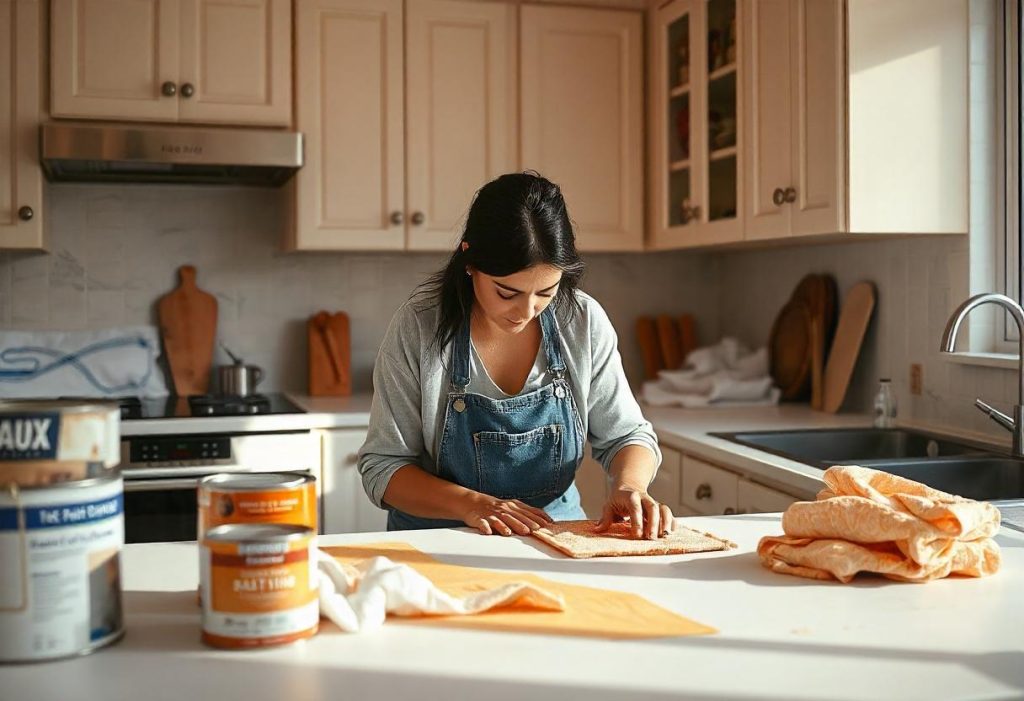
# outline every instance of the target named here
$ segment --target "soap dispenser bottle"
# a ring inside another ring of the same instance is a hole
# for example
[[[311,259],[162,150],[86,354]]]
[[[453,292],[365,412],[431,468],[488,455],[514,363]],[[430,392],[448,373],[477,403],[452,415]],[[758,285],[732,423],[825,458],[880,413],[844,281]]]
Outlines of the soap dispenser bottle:
[[[877,428],[892,428],[897,414],[897,403],[894,391],[891,382],[890,378],[881,378],[878,389],[874,401],[874,426]]]

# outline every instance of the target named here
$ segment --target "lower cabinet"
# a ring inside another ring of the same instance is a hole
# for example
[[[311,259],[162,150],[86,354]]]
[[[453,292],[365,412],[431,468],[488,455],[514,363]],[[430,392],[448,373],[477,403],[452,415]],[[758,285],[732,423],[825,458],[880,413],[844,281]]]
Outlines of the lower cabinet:
[[[577,471],[575,480],[577,488],[580,493],[581,505],[587,517],[591,519],[597,519],[601,517],[608,490],[608,481],[606,473],[600,463],[592,457],[589,442],[585,447],[585,455]]]
[[[781,512],[798,499],[791,495],[753,482],[742,477],[737,473],[662,445],[664,460],[650,491],[651,495],[663,503],[668,504],[676,515],[682,516]]]
[[[376,507],[365,493],[358,470],[358,451],[368,434],[365,428],[350,429],[321,430],[322,462],[323,533],[377,532],[386,530],[387,512]]]
[[[773,513],[785,511],[793,503],[799,500],[795,497],[744,479],[739,479],[737,490],[737,513]]]

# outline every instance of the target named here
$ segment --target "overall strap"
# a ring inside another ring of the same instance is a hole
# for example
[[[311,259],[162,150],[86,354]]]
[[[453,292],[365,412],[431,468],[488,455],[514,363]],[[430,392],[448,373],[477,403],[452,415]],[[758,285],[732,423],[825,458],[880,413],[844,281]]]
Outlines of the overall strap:
[[[470,326],[469,319],[466,319],[457,332],[453,340],[452,349],[452,382],[453,388],[464,393],[470,382]]]
[[[562,357],[559,331],[552,308],[548,306],[541,314],[540,319],[543,335],[542,344],[543,342],[549,371],[553,372],[557,378],[562,379],[565,373],[565,364]]]

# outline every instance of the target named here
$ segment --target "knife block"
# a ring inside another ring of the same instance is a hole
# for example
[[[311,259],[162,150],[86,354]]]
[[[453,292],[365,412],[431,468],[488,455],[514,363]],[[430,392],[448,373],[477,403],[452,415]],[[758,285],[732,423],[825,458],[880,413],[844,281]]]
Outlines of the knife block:
[[[325,311],[321,311],[309,318],[307,325],[308,347],[308,391],[310,396],[347,396],[351,394],[350,351],[350,327],[348,315],[342,311],[332,314]]]

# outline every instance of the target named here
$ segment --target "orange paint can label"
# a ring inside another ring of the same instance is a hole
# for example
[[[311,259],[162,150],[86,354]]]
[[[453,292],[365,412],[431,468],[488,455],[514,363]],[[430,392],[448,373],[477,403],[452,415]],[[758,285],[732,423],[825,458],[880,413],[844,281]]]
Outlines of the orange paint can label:
[[[282,524],[226,524],[209,529],[201,541],[200,580],[202,599],[202,640],[211,646],[231,648],[255,648],[292,642],[313,636],[317,631],[319,619],[318,583],[314,532],[306,526]]]
[[[318,531],[316,482],[314,476],[286,473],[260,473],[232,474],[226,473],[207,477],[200,482],[198,493],[198,512],[197,533],[200,540],[209,529],[225,524],[270,523],[300,525]]]

